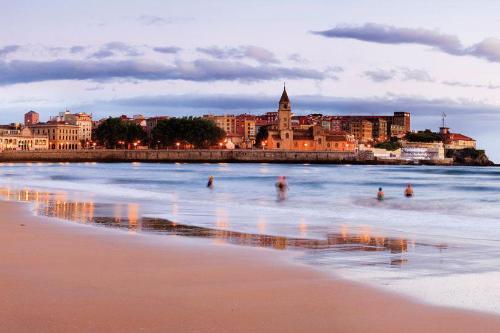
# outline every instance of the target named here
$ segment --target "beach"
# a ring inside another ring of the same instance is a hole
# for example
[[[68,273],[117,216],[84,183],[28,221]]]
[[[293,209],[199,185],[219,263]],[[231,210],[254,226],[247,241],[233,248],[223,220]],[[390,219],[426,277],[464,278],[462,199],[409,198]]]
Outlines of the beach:
[[[394,294],[377,290],[293,263],[285,258],[288,254],[260,248],[247,248],[207,241],[197,242],[184,238],[155,236],[59,222],[49,218],[32,216],[27,204],[0,201],[1,220],[0,227],[0,260],[1,264],[0,332],[303,332],[500,332],[500,317],[482,313],[425,305]]]

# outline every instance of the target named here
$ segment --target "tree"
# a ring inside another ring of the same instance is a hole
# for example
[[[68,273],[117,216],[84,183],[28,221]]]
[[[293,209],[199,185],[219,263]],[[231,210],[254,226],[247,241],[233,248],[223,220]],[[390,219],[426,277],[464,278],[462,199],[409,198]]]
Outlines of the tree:
[[[377,143],[375,146],[375,148],[379,148],[384,149],[391,151],[397,150],[398,149],[402,147],[401,143],[396,139],[392,139],[389,141]]]
[[[207,148],[216,145],[222,141],[226,135],[225,131],[220,128],[212,121],[201,118],[186,117],[184,118],[173,118],[162,120],[161,119],[151,133],[155,142],[159,142],[161,146],[172,146],[177,143],[190,144],[197,148]]]
[[[261,126],[258,131],[256,135],[256,139],[255,146],[260,147],[262,142],[263,141],[267,140],[269,134],[268,131],[268,126]]]
[[[146,136],[142,127],[132,122],[126,121],[120,118],[112,118],[110,117],[101,123],[96,129],[95,134],[96,139],[107,148],[116,148],[118,142],[122,141],[126,144],[131,144],[140,140],[144,140]]]
[[[435,133],[429,130],[424,130],[426,131],[422,131],[415,133],[410,133],[412,132],[407,133],[405,137],[407,141],[412,142],[422,142],[427,143],[434,142],[438,142],[442,141],[442,137],[439,133]]]

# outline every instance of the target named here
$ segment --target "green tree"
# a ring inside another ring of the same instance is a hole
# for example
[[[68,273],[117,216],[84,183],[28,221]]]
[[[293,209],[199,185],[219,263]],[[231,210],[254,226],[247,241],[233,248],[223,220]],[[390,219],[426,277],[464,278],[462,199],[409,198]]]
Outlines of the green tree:
[[[387,149],[385,150],[393,151],[398,149],[402,147],[400,142],[397,140],[395,140],[391,139],[390,141],[382,142],[376,144],[375,147],[376,148]]]
[[[407,133],[405,137],[407,141],[412,142],[424,142],[426,143],[443,141],[442,140],[441,134],[433,132],[429,130],[424,130],[426,131],[422,131],[415,133],[410,133],[412,132]]]
[[[142,127],[132,122],[126,121],[120,118],[112,118],[110,117],[101,123],[97,128],[95,132],[95,136],[98,141],[107,148],[116,148],[118,142],[122,141],[126,144],[129,145],[140,140],[144,140],[146,136]]]
[[[258,131],[256,135],[256,140],[255,145],[256,147],[260,147],[262,142],[263,141],[267,140],[269,134],[268,131],[268,126],[261,126]]]
[[[217,145],[224,139],[226,135],[225,131],[220,128],[212,121],[201,118],[186,117],[184,118],[172,118],[159,121],[156,127],[153,129],[152,134],[154,142],[159,142],[160,146],[173,146],[178,142],[184,144],[190,144],[197,148],[207,148],[211,146]]]

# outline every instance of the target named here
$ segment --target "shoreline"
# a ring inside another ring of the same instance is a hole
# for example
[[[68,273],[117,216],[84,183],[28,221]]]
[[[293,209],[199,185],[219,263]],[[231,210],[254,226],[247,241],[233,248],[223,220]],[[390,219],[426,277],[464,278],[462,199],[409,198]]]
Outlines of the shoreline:
[[[353,152],[307,151],[294,151],[260,150],[255,149],[243,150],[155,150],[151,149],[145,150],[97,149],[99,150],[70,150],[22,151],[6,151],[0,152],[0,163],[33,162],[107,162],[111,163],[118,162],[186,163],[263,163],[300,164],[304,163],[317,164],[342,164],[365,165],[432,165],[445,166],[460,165],[448,159],[442,160],[422,160],[417,163],[413,161],[376,159],[370,151]]]
[[[137,234],[92,227],[79,228],[73,223],[60,223],[49,218],[33,216],[28,207],[16,202],[0,201],[0,208],[3,213],[0,236],[2,271],[0,284],[6,292],[0,300],[1,332],[37,331],[42,332],[135,332],[142,329],[148,332],[190,332],[194,331],[241,332],[383,332],[391,331],[425,332],[495,332],[500,330],[500,316],[422,304],[401,296],[349,281],[285,260],[284,255],[264,249],[212,244],[171,236],[167,240],[156,236]]]

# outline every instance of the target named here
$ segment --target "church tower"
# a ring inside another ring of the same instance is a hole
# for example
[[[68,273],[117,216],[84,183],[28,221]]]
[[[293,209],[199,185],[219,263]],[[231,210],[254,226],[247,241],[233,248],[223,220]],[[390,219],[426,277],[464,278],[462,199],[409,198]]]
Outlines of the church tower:
[[[291,107],[289,98],[286,91],[286,87],[285,86],[281,97],[279,102],[278,117],[278,130],[291,130]]]

